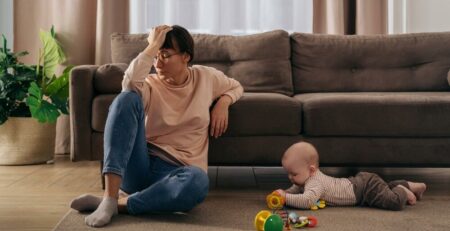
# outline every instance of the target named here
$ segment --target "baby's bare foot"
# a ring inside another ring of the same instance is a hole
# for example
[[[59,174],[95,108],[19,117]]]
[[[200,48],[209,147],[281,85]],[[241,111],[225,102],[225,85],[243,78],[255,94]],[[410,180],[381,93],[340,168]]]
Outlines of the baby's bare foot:
[[[426,189],[426,184],[424,183],[416,182],[412,182],[408,181],[407,183],[408,183],[410,191],[412,191],[415,195],[417,199],[417,200],[421,200],[422,196]]]
[[[407,188],[402,185],[398,185],[397,187],[400,187],[405,190],[405,191],[407,195],[407,204],[412,205],[416,204],[416,201],[417,199],[414,193]]]

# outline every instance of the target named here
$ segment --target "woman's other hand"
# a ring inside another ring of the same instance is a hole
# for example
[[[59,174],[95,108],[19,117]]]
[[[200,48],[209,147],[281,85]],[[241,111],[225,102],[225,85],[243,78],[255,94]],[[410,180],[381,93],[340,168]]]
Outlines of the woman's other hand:
[[[153,28],[152,29],[149,33],[147,40],[149,44],[145,51],[148,55],[152,56],[156,55],[156,54],[163,44],[165,40],[167,32],[171,31],[172,29],[173,28],[167,25],[161,25]]]
[[[228,119],[229,107],[232,102],[232,98],[226,95],[222,95],[214,106],[211,112],[211,114],[210,135],[215,137],[216,138],[217,138],[223,134],[226,130],[228,126]]]

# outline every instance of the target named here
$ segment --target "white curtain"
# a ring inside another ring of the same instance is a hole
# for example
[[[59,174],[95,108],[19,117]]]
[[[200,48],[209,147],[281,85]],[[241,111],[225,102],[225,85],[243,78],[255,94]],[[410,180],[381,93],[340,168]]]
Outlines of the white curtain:
[[[150,28],[162,24],[167,24],[171,25],[176,24],[183,26],[193,33],[227,34],[232,35],[240,35],[256,33],[276,29],[283,29],[289,32],[312,32],[312,0],[130,0],[130,33],[143,33],[148,32]]]

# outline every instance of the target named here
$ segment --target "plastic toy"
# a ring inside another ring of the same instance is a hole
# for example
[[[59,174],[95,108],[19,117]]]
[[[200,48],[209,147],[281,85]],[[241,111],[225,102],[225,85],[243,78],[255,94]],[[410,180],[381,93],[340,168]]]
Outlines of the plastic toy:
[[[271,209],[279,209],[283,208],[283,207],[285,203],[285,199],[277,192],[275,191],[268,195],[267,194],[266,200],[267,206]]]
[[[309,227],[313,227],[317,225],[317,218],[316,218],[312,216],[301,216],[299,217],[295,212],[291,212],[288,217],[289,221],[293,226],[295,228]]]
[[[266,196],[266,201],[268,208],[272,209],[272,212],[268,210],[263,210],[258,213],[255,218],[254,223],[255,229],[258,231],[281,231],[285,228],[290,231],[291,226],[295,228],[314,227],[318,224],[317,218],[310,216],[298,216],[297,213],[293,212],[288,213],[286,209],[284,208],[285,200],[278,192],[275,191],[270,194]],[[315,210],[325,207],[325,200],[318,200],[310,209]]]
[[[298,228],[315,227],[318,223],[317,219],[313,216],[299,216],[294,212],[290,212],[284,221],[282,217],[286,216],[285,215],[286,211],[274,211],[281,214],[272,213],[270,210],[261,210],[256,216],[254,222],[255,229],[258,231],[283,231],[283,229],[290,230],[292,225],[293,228]]]
[[[319,208],[322,209],[326,207],[326,204],[324,200],[321,199],[319,200],[313,205],[312,205],[310,209],[313,210],[318,210]]]
[[[283,225],[284,223],[282,218],[278,214],[274,214],[267,210],[262,210],[256,215],[254,223],[255,227],[257,231],[282,231],[283,229]]]

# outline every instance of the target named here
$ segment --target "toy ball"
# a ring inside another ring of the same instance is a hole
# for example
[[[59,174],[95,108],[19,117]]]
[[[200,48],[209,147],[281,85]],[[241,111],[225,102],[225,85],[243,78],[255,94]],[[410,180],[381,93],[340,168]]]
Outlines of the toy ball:
[[[313,216],[309,216],[307,217],[309,222],[308,223],[308,227],[315,227],[318,223],[317,218]]]
[[[270,211],[266,210],[262,210],[256,215],[254,224],[257,231],[282,231],[284,223],[282,219],[279,215],[275,214],[272,214]]]
[[[271,209],[281,209],[283,206],[285,202],[284,198],[278,193],[277,192],[273,192],[267,196],[266,199],[267,206]]]

